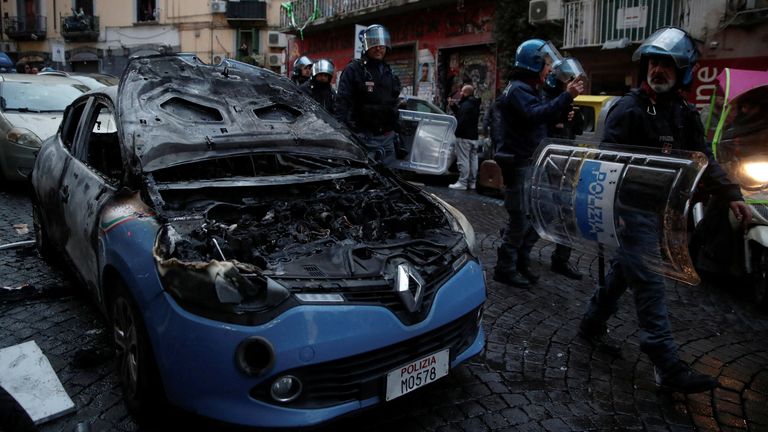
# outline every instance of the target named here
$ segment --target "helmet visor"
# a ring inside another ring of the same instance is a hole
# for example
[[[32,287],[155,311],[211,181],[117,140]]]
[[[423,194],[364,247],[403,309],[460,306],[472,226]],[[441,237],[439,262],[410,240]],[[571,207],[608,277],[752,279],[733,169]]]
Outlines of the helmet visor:
[[[540,53],[547,56],[551,59],[552,65],[564,61],[562,56],[557,49],[551,42],[547,41],[539,50]]]
[[[366,44],[366,49],[378,46],[384,46],[390,49],[390,36],[388,31],[382,26],[373,26],[373,28],[370,28],[366,31],[364,36]]]
[[[312,65],[312,62],[308,57],[304,56],[300,56],[296,61],[294,65],[296,67],[302,67],[310,65]]]
[[[672,57],[675,63],[677,68],[684,68],[690,66],[695,60],[695,48],[692,44],[692,42],[685,32],[677,28],[664,28],[658,30],[646,39],[641,45],[633,54],[632,61],[638,61],[643,55],[650,56],[656,55]]]
[[[579,61],[573,58],[568,58],[553,64],[552,72],[557,80],[566,83],[573,79],[587,75]]]
[[[334,72],[334,67],[331,61],[325,59],[321,59],[313,64],[312,71],[312,75],[313,77],[319,74],[323,74],[324,73],[332,76]]]

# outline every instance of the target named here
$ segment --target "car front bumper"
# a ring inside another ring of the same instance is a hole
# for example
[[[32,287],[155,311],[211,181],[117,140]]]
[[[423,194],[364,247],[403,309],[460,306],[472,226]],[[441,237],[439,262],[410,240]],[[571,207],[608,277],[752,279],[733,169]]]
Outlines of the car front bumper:
[[[244,326],[224,323],[203,318],[185,311],[166,293],[150,301],[144,315],[167,396],[172,404],[201,415],[234,424],[268,427],[293,427],[313,425],[384,401],[382,391],[362,392],[359,399],[318,407],[296,407],[254,398],[254,389],[267,386],[278,376],[287,371],[304,371],[309,374],[326,364],[343,362],[348,358],[360,359],[372,351],[381,353],[414,340],[420,345],[435,334],[444,333],[461,320],[472,319],[472,333],[458,352],[451,352],[449,367],[453,368],[482,351],[485,337],[479,324],[485,295],[485,285],[482,267],[477,261],[471,260],[451,277],[437,292],[429,314],[423,321],[407,327],[389,310],[380,306],[342,305],[304,305],[291,308],[270,322],[259,326]],[[275,361],[270,369],[257,376],[249,376],[237,365],[236,352],[241,341],[256,335],[269,341],[274,349]],[[381,389],[386,377],[386,372],[373,377],[372,381]],[[392,369],[421,357],[420,353],[403,361],[396,359]]]

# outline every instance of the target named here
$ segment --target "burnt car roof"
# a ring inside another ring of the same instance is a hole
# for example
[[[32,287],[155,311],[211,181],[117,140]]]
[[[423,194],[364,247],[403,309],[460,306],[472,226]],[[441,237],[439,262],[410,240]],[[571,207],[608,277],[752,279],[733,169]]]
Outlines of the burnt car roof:
[[[144,171],[151,171],[173,165],[215,157],[252,152],[293,152],[366,161],[366,152],[354,142],[349,131],[333,119],[331,115],[300,93],[295,85],[286,78],[257,67],[236,69],[223,66],[189,62],[176,55],[157,55],[132,59],[120,79],[117,106],[122,141],[138,156]]]

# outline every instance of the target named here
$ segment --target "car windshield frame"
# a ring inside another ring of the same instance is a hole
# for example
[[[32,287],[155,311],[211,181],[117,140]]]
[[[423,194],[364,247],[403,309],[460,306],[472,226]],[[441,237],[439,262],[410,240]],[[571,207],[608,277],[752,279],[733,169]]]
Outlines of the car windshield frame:
[[[4,112],[63,112],[68,105],[84,93],[90,90],[87,86],[77,83],[41,83],[29,81],[5,81],[0,84],[0,109]]]

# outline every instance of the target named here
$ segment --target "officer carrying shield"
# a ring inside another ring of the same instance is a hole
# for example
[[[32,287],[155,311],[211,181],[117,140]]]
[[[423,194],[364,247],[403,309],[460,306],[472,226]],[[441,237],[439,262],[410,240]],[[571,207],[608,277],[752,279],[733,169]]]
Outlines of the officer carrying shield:
[[[563,60],[552,43],[539,39],[532,39],[524,42],[517,48],[511,81],[496,101],[494,108],[491,134],[496,148],[494,159],[502,170],[505,186],[505,205],[509,218],[508,223],[503,232],[501,245],[498,249],[498,257],[493,277],[495,281],[509,285],[525,288],[538,281],[538,276],[530,269],[530,252],[539,237],[530,221],[530,184],[532,157],[541,140],[546,137],[548,123],[555,120],[572,102],[575,97],[585,90],[580,78],[567,83],[565,92],[548,102],[542,100],[540,89],[554,62]]]
[[[363,53],[360,59],[352,60],[343,71],[339,80],[336,104],[336,118],[345,124],[360,137],[366,146],[370,157],[387,165],[395,161],[395,143],[397,136],[399,115],[398,106],[401,83],[384,59],[391,49],[389,31],[379,24],[368,26],[363,35]]]
[[[703,128],[696,110],[684,100],[680,91],[691,84],[699,53],[692,38],[680,28],[666,27],[655,31],[635,52],[632,60],[639,63],[640,86],[621,98],[607,115],[603,142],[660,148],[665,153],[678,149],[698,151],[707,155],[709,162],[703,178],[707,191],[729,201],[731,210],[744,225],[752,219],[749,209],[743,201],[738,185],[732,183],[717,163],[705,142]],[[664,390],[691,393],[708,391],[718,384],[714,378],[697,372],[679,358],[677,345],[672,337],[665,299],[664,277],[651,271],[641,257],[658,253],[659,223],[660,216],[619,208],[617,214],[622,223],[624,236],[617,257],[611,263],[605,286],[597,286],[580,326],[579,335],[598,349],[618,356],[622,352],[620,343],[607,335],[607,320],[618,310],[618,301],[628,287],[632,287],[640,330],[640,349],[647,354],[654,365],[657,386]]]
[[[312,69],[312,75],[311,79],[300,86],[300,90],[314,99],[329,112],[334,114],[336,93],[331,86],[331,82],[334,71],[334,66],[332,62],[326,59],[320,59],[313,64]]]
[[[301,85],[309,80],[312,74],[312,68],[313,62],[306,56],[301,56],[294,61],[291,79],[296,85]]]

